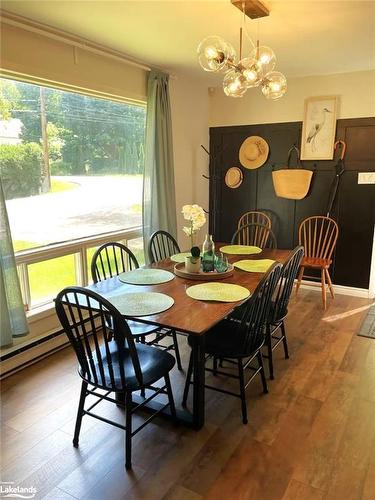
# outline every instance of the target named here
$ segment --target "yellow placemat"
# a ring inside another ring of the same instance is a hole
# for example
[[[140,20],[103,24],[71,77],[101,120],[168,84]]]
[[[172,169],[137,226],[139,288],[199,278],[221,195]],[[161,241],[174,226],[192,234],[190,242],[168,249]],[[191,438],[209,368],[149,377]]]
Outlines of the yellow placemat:
[[[186,291],[187,295],[192,298],[198,300],[228,302],[234,302],[242,300],[250,296],[249,290],[239,285],[212,282],[190,286]]]
[[[168,271],[163,270],[159,269],[135,269],[135,270],[119,274],[119,280],[125,283],[139,285],[150,285],[164,283],[172,280],[176,276]]]
[[[227,245],[220,248],[220,251],[227,254],[237,255],[258,254],[262,252],[262,249],[258,247],[254,246],[242,245]]]
[[[162,312],[170,308],[174,303],[174,299],[171,297],[165,294],[153,292],[139,292],[135,293],[127,293],[119,295],[107,296],[107,300],[113,304],[119,311],[119,312],[125,316],[133,317],[150,315]]]
[[[236,268],[249,272],[259,272],[263,273],[267,271],[269,268],[275,261],[270,259],[261,259],[257,260],[242,260],[238,261],[233,264]]]
[[[170,257],[170,258],[172,261],[180,263],[185,262],[185,257],[190,256],[191,256],[191,252],[183,252],[181,253],[175,254]]]

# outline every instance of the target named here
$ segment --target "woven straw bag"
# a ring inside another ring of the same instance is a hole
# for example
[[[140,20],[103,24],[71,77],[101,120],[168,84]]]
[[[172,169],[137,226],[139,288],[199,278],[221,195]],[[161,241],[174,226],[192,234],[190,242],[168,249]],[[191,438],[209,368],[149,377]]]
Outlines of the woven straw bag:
[[[289,149],[288,155],[287,168],[278,170],[272,172],[272,176],[275,192],[278,197],[297,200],[303,199],[307,194],[309,190],[313,172],[302,168],[302,164],[300,160],[300,153],[297,147],[295,146]],[[299,168],[290,168],[291,155],[294,150],[297,154],[297,163]]]

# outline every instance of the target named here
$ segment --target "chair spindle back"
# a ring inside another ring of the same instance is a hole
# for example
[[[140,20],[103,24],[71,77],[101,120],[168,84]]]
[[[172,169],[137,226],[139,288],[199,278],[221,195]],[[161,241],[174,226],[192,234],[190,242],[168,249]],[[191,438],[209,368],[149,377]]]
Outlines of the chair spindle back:
[[[124,355],[129,353],[139,384],[143,381],[138,355],[136,350],[133,336],[126,322],[119,311],[103,297],[96,293],[80,287],[67,287],[58,294],[55,300],[56,313],[65,332],[75,352],[82,371],[86,379],[90,380],[93,384],[113,391],[122,392],[126,387],[126,375],[124,367]],[[110,341],[112,337],[106,327],[109,316],[113,325],[114,340]]]
[[[250,224],[259,224],[264,225],[270,228],[272,227],[272,223],[270,217],[266,214],[264,212],[258,211],[251,211],[244,213],[240,218],[238,222],[238,229],[242,226]]]
[[[137,260],[133,253],[123,244],[114,242],[104,244],[97,249],[92,259],[91,266],[91,272],[94,283],[98,282],[117,275],[124,272],[139,268],[139,265]]]
[[[262,248],[276,248],[277,246],[275,235],[269,227],[265,225],[259,224],[255,224],[251,223],[240,227],[234,234],[231,241],[232,244],[249,245],[253,245]]]
[[[330,260],[337,241],[339,229],[337,223],[331,218],[323,216],[313,216],[302,221],[299,227],[299,244],[304,247],[305,257],[324,259]]]
[[[179,253],[180,251],[179,245],[172,235],[165,231],[160,230],[153,233],[150,239],[149,244],[148,251],[150,263],[154,263],[167,258],[174,254]]]
[[[272,323],[276,323],[281,320],[287,315],[288,305],[293,288],[295,279],[296,279],[301,262],[304,254],[304,250],[302,246],[298,246],[294,250],[292,254],[284,264],[282,268],[280,280],[276,288],[276,293],[274,299],[274,308],[272,316]]]
[[[239,307],[235,313],[239,320],[236,324],[236,331],[242,343],[243,352],[253,352],[254,348],[259,346],[259,336],[264,335],[265,326],[269,315],[272,298],[281,275],[282,265],[278,263],[274,263],[264,276],[251,296],[244,304]]]

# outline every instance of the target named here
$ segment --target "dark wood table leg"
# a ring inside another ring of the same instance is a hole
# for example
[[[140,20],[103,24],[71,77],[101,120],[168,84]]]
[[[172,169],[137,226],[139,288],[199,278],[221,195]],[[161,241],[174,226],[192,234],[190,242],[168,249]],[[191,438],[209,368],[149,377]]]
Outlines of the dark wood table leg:
[[[205,420],[205,390],[204,386],[205,382],[205,359],[204,340],[205,342],[204,334],[200,336],[191,336],[192,344],[193,368],[193,424],[194,428],[199,429],[203,427]]]

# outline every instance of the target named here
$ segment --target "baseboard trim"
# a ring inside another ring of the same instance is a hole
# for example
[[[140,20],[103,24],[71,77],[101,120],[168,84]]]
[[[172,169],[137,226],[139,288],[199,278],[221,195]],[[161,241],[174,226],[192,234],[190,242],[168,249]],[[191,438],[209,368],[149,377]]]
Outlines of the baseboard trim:
[[[371,299],[370,292],[368,289],[364,289],[340,285],[335,285],[334,283],[333,288],[335,293],[345,295],[363,298]],[[321,288],[320,283],[317,283],[306,280],[302,280],[301,288],[309,290],[320,292]]]

